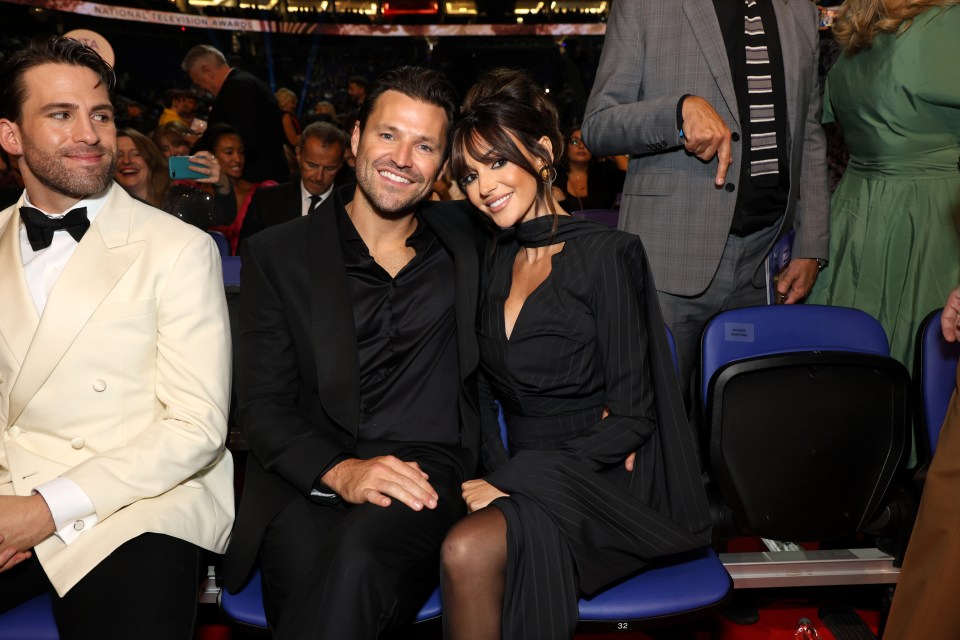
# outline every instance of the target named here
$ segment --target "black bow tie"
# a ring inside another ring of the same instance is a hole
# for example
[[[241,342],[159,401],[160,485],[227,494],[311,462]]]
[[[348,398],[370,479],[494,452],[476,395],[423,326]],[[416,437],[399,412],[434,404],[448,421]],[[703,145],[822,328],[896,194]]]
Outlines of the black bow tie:
[[[79,207],[70,211],[61,218],[50,218],[41,211],[31,207],[24,206],[20,207],[20,215],[27,231],[27,237],[34,252],[50,247],[55,230],[66,230],[78,243],[90,226],[85,207]]]

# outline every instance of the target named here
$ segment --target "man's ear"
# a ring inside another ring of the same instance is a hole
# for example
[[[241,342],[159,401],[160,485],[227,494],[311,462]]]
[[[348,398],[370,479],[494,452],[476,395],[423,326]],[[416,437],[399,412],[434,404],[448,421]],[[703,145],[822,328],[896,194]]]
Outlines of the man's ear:
[[[6,118],[0,118],[0,145],[10,156],[20,156],[23,154],[20,129],[16,123]]]
[[[360,136],[360,125],[359,120],[354,123],[353,131],[351,137],[351,147],[354,157],[356,157],[358,152]]]

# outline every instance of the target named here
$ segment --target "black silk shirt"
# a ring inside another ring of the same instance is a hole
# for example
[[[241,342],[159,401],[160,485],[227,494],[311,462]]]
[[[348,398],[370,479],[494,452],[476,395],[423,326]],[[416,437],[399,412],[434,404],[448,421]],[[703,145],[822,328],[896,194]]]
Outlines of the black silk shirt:
[[[337,206],[337,223],[357,333],[360,380],[360,440],[373,440],[457,444],[459,440],[459,373],[455,315],[455,282],[453,257],[418,214],[418,227],[406,241],[416,252],[415,257],[393,278],[373,259],[345,210]]]

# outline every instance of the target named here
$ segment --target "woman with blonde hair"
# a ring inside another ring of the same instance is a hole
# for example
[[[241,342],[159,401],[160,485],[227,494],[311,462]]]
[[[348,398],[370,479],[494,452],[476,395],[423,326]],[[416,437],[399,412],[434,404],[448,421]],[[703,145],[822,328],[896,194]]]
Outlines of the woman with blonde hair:
[[[276,91],[275,95],[282,113],[282,123],[285,136],[285,144],[291,148],[296,148],[300,141],[300,136],[302,128],[298,119],[295,114],[298,101],[295,93],[287,88],[281,88]]]
[[[167,174],[167,162],[165,157],[151,140],[134,129],[127,128],[117,132],[118,146],[117,164],[115,170],[115,180],[131,195],[157,208],[161,207],[171,181]]]
[[[957,163],[960,152],[960,76],[955,67],[960,56],[960,8],[957,0],[845,0],[834,24],[835,35],[845,51],[829,73],[824,99],[824,123],[838,122],[850,152],[850,162],[832,199],[829,265],[817,280],[809,302],[859,308],[878,318],[888,334],[892,355],[911,368],[915,335],[924,316],[937,307],[960,278],[960,244],[955,217],[960,210],[960,174]]]
[[[152,134],[152,140],[163,154],[166,159],[172,156],[182,156],[189,155],[192,145],[196,142],[197,136],[188,128],[179,122],[169,122],[158,127]]]

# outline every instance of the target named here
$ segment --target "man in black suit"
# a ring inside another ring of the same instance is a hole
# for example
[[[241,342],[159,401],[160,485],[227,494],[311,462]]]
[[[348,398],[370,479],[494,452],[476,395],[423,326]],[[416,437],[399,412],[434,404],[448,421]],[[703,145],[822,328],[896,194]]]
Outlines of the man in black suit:
[[[422,204],[445,165],[450,130],[458,109],[452,87],[435,71],[406,67],[382,75],[362,107],[350,144],[357,158],[357,189],[334,191],[316,213],[264,230],[247,241],[241,289],[236,382],[239,422],[251,450],[237,525],[224,564],[225,585],[231,592],[241,588],[258,556],[262,572],[266,613],[275,638],[374,638],[389,629],[410,622],[438,582],[439,548],[448,528],[465,513],[459,485],[475,473],[479,444],[479,421],[474,377],[479,358],[474,331],[479,266],[477,217],[467,209]]]
[[[331,124],[317,121],[304,128],[296,153],[300,178],[277,186],[257,190],[252,198],[240,232],[241,250],[243,242],[252,235],[268,227],[295,219],[316,210],[331,194],[334,188],[356,182],[354,171],[344,165],[344,151],[348,141],[344,131]]]
[[[258,183],[269,180],[281,182],[287,179],[289,173],[283,149],[284,136],[280,109],[276,99],[264,82],[250,73],[230,67],[220,50],[208,45],[196,45],[189,50],[181,65],[194,84],[215,96],[208,124],[227,123],[238,131],[244,146],[246,159],[242,177],[251,182]]]

